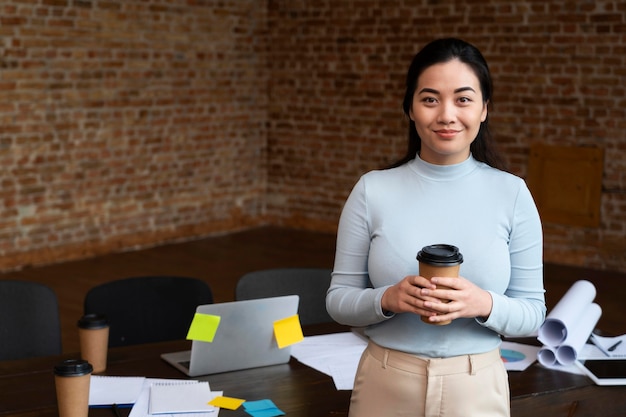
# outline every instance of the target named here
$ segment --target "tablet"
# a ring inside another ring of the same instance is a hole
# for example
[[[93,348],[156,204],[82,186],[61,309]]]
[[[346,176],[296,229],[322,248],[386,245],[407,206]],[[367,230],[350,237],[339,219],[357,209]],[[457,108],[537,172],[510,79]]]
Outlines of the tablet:
[[[592,359],[580,360],[576,362],[577,366],[590,378],[598,385],[626,385],[626,358],[618,357],[620,358],[612,358]]]

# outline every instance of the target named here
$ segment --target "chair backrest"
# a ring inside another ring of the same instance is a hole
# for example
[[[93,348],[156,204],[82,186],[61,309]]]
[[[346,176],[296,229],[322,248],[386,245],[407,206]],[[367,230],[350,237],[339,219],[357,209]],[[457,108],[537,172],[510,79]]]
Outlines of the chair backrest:
[[[333,322],[326,309],[325,299],[331,278],[331,270],[320,268],[279,268],[251,272],[244,275],[237,282],[235,293],[235,300],[243,300],[296,294],[300,296],[299,309],[300,324],[305,325]]]
[[[210,286],[206,282],[196,278],[169,276],[144,276],[125,278],[101,284],[90,289],[84,298],[84,314],[101,313],[106,315],[110,323],[109,347],[121,346],[181,339],[185,338],[198,305],[214,303]]]
[[[0,360],[9,360],[41,356],[58,355],[62,353],[61,329],[58,303],[56,295],[52,289],[42,284],[33,282],[12,280],[0,280]]]

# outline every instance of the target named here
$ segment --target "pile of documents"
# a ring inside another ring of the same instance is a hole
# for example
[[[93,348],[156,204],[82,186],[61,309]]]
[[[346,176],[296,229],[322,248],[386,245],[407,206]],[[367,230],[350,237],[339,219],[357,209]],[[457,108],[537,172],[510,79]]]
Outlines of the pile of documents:
[[[208,381],[169,379],[159,379],[140,377],[102,376],[92,376],[90,385],[89,402],[90,407],[132,407],[129,417],[145,417],[149,416],[168,417],[218,417],[220,408],[235,410],[243,405],[246,412],[252,416],[281,416],[285,414],[270,400],[246,401],[242,399],[221,396],[223,391],[211,391]]]

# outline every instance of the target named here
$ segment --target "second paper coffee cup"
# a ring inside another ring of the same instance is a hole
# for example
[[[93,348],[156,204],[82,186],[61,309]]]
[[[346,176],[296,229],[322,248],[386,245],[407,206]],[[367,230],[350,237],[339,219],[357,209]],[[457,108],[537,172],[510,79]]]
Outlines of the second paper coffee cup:
[[[93,367],[93,372],[96,373],[104,372],[106,369],[108,348],[109,328],[109,324],[105,315],[101,314],[87,314],[80,318],[78,322],[79,337],[81,357],[89,362]]]
[[[55,386],[57,398],[59,417],[88,417],[88,411],[90,379],[93,368],[86,360],[65,360],[58,364],[54,368]]]
[[[428,279],[434,277],[458,277],[461,263],[463,262],[463,256],[456,246],[448,244],[434,244],[423,247],[418,253],[416,257],[419,263],[419,275]],[[433,323],[429,322],[427,317],[422,317],[423,321],[430,324],[445,325],[451,323],[448,321]],[[447,288],[439,285],[438,288]]]

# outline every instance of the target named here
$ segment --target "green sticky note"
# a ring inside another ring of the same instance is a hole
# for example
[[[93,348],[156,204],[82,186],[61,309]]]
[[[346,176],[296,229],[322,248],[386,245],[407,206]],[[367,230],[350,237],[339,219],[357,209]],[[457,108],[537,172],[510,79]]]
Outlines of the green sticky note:
[[[220,322],[221,318],[220,316],[211,315],[196,313],[190,326],[186,339],[189,340],[194,340],[208,342],[212,342],[213,340]]]
[[[279,320],[274,322],[274,333],[279,348],[283,348],[290,345],[297,343],[303,340],[304,338],[298,315],[296,315]]]

